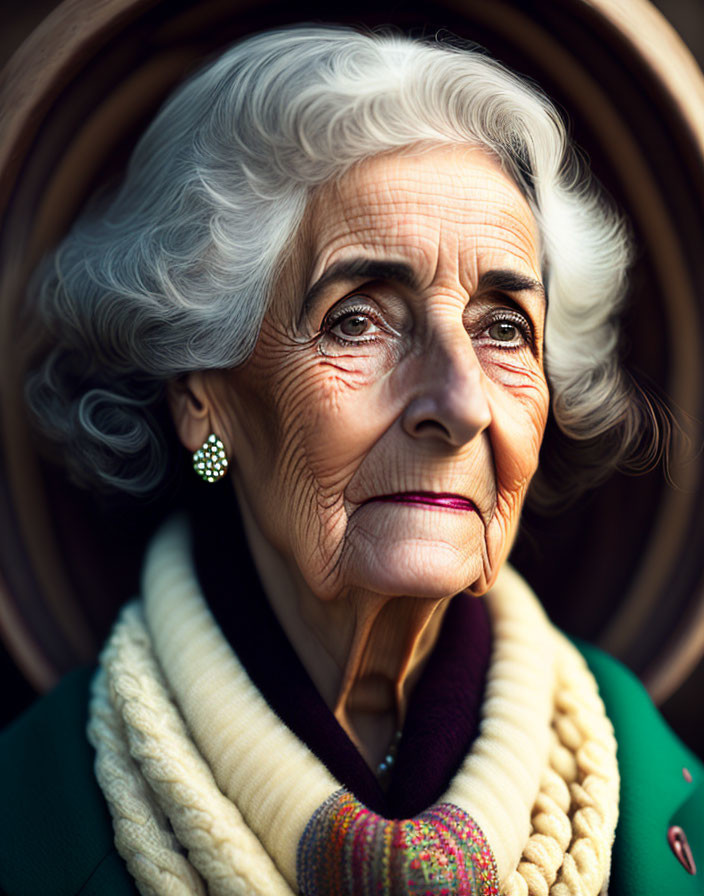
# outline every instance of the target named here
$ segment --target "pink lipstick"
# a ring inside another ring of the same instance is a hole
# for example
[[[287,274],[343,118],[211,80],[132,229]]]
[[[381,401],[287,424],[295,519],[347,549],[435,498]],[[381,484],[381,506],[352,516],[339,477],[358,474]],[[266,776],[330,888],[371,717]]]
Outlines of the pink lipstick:
[[[368,500],[372,501],[389,502],[411,505],[424,505],[439,508],[464,511],[476,511],[474,504],[468,499],[460,495],[449,493],[421,492],[410,492],[378,496]]]

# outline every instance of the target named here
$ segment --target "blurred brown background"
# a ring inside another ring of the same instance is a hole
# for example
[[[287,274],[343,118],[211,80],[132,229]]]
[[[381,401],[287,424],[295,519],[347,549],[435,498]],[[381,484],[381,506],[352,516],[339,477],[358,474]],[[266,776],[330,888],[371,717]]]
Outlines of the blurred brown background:
[[[0,14],[0,68],[25,38],[48,13],[59,4],[54,0],[27,0],[21,3],[14,0],[15,9],[4,8]],[[704,69],[704,2],[700,0],[651,0],[676,29],[698,61],[700,66]]]

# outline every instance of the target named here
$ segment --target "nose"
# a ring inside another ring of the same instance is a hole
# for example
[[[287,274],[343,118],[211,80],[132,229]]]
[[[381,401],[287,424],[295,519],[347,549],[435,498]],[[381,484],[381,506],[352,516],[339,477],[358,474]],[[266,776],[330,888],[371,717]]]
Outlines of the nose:
[[[417,386],[404,412],[402,423],[404,430],[414,438],[439,439],[456,447],[466,444],[489,426],[491,415],[482,368],[472,346],[471,339],[462,326],[460,332],[434,338],[419,361]]]

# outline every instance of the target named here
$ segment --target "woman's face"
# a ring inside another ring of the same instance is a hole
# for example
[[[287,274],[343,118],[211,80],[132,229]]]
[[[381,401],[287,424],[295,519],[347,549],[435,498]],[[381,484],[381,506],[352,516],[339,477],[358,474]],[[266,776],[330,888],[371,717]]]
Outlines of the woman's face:
[[[213,426],[223,434],[240,495],[262,534],[321,600],[331,600],[353,586],[381,593],[436,597],[452,595],[466,588],[481,594],[490,586],[510,548],[529,481],[535,471],[548,410],[548,389],[543,367],[544,293],[541,283],[538,230],[531,211],[515,184],[485,151],[464,147],[439,147],[422,153],[385,155],[367,161],[318,193],[307,213],[297,276],[283,277],[250,360],[236,370],[207,374]]]

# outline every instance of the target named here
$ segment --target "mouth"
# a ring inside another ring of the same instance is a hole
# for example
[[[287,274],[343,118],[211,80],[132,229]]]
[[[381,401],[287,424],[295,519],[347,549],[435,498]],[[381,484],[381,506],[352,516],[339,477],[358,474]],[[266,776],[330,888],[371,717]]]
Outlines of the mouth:
[[[418,506],[427,506],[435,508],[471,512],[476,512],[476,508],[473,502],[465,497],[457,494],[449,493],[423,492],[406,492],[372,497],[363,503],[365,504],[373,502],[395,503]]]

